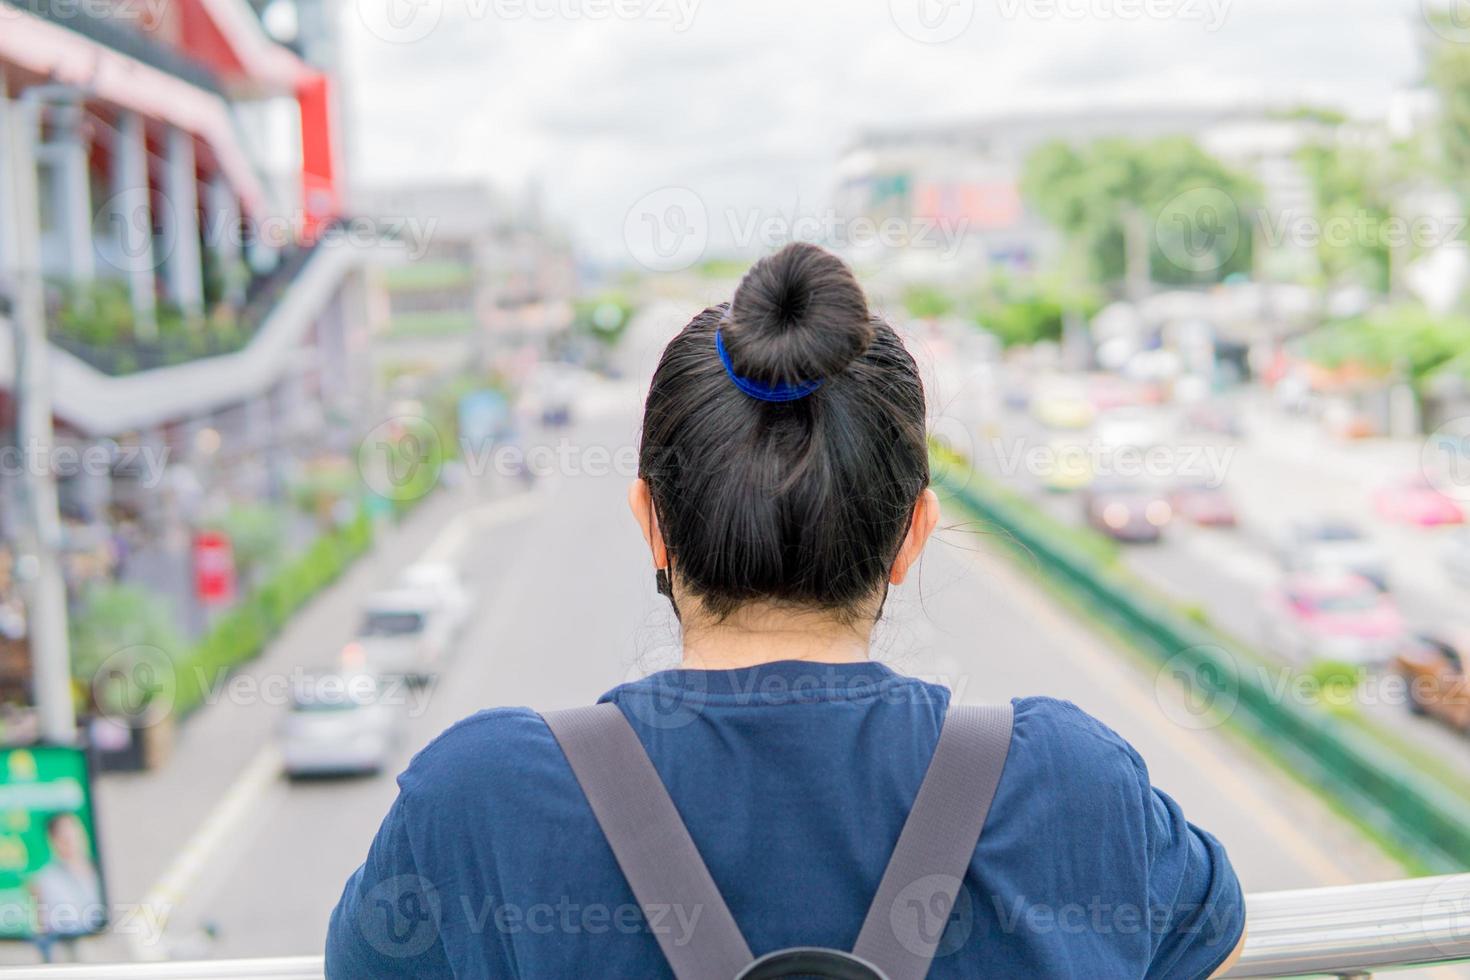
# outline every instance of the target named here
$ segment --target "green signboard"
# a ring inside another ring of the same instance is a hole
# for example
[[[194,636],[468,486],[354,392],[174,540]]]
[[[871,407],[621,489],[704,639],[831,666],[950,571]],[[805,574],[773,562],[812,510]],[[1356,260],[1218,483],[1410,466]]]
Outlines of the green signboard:
[[[84,750],[62,746],[0,747],[0,939],[62,938],[93,934],[107,926],[107,913],[96,834],[88,764]]]

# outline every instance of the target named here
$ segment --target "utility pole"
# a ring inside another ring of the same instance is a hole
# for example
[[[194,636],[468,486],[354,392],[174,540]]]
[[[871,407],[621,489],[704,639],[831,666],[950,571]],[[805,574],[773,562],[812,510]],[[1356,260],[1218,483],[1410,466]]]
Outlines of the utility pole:
[[[41,257],[35,143],[39,136],[42,104],[48,100],[75,103],[78,92],[64,86],[46,85],[26,90],[11,106],[7,144],[14,214],[3,217],[13,222],[16,254],[8,274],[14,347],[13,397],[16,415],[16,439],[22,466],[24,519],[20,523],[22,538],[17,574],[26,589],[27,630],[41,738],[49,743],[72,744],[76,739],[76,719],[72,690],[65,586],[59,555],[61,532],[56,485],[51,466],[54,436]]]

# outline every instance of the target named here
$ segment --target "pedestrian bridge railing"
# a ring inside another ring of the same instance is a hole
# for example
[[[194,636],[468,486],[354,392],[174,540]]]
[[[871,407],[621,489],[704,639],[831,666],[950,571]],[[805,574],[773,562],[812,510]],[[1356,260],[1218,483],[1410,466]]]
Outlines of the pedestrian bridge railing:
[[[1257,894],[1248,897],[1248,939],[1243,957],[1227,976],[1234,978],[1314,976],[1366,978],[1378,971],[1470,961],[1470,873],[1369,884]],[[323,980],[323,964],[320,955],[284,958],[124,964],[116,965],[88,964],[0,969],[0,980]]]

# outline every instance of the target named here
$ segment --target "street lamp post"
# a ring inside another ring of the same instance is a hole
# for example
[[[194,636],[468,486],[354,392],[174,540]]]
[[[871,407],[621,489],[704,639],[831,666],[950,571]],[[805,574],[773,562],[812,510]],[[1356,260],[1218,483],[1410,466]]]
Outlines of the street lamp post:
[[[41,738],[49,742],[68,745],[76,741],[76,720],[71,681],[65,585],[60,560],[61,529],[56,486],[49,463],[54,437],[40,242],[38,182],[34,155],[42,105],[46,100],[75,102],[77,90],[48,84],[28,90],[12,103],[6,142],[13,215],[4,216],[14,227],[14,256],[7,276],[14,355],[13,396],[16,414],[16,441],[23,464],[19,476],[23,490],[22,553],[17,579],[23,579],[27,593],[27,631]]]

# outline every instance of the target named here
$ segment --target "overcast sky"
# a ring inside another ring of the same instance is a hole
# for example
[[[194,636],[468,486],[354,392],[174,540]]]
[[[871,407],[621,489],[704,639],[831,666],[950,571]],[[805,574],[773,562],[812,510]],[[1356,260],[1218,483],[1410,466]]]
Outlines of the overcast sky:
[[[853,134],[868,126],[963,120],[1030,109],[1147,103],[1327,103],[1365,114],[1382,112],[1393,92],[1418,80],[1421,0],[346,0],[345,37],[351,89],[354,178],[364,183],[398,182],[418,176],[484,177],[511,194],[536,179],[550,208],[593,252],[616,262],[630,209],[652,193],[656,202],[687,188],[711,214],[782,215],[819,212],[829,201],[835,162]]]

